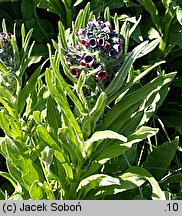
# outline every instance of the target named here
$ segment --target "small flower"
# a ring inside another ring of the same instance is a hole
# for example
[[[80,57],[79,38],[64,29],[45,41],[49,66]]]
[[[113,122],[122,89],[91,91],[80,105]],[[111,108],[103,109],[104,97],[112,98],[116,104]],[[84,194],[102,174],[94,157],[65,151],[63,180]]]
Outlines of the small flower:
[[[108,76],[107,75],[106,71],[102,70],[98,72],[96,76],[96,80],[98,80],[98,81],[102,79],[104,79]]]
[[[14,64],[13,59],[14,61],[13,51],[11,43],[11,40],[13,36],[11,33],[8,33],[0,32],[0,59],[4,64],[6,67],[11,68],[12,68]]]
[[[88,22],[87,27],[90,29],[94,27],[96,25],[92,22]]]
[[[82,56],[77,54],[76,57],[77,60],[81,60]]]
[[[84,46],[88,46],[89,43],[85,40],[83,39],[82,38],[81,42]]]
[[[116,55],[116,50],[112,49],[109,51],[109,56],[111,57],[115,57]]]
[[[103,24],[105,24],[105,26],[110,28],[111,30],[112,26],[111,23],[107,21]]]
[[[108,49],[112,48],[111,47],[110,43],[105,43],[104,46],[104,48],[108,50]]]
[[[84,58],[86,65],[87,63],[90,67],[93,63],[94,61],[94,58],[90,55],[86,55]]]
[[[71,73],[74,78],[77,78],[79,75],[79,73],[77,69],[73,68],[72,70],[71,68]]]
[[[87,62],[86,64],[85,60],[81,60],[83,61],[80,61],[80,66],[85,67],[87,66]]]
[[[104,46],[104,38],[99,38],[98,41],[98,45],[100,46]]]
[[[93,48],[97,46],[97,42],[95,38],[91,38],[89,41],[90,48],[91,47]]]

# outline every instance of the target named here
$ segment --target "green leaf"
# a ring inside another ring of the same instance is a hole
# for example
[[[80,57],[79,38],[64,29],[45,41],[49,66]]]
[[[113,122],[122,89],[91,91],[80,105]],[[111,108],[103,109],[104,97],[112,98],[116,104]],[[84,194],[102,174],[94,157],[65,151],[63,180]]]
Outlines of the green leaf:
[[[120,118],[122,118],[122,113],[128,109],[135,104],[139,103],[138,104],[138,107],[141,103],[142,104],[143,99],[145,99],[151,92],[152,91],[156,89],[160,90],[161,87],[171,82],[175,75],[175,73],[171,73],[169,74],[163,75],[156,78],[145,85],[139,89],[129,94],[121,100],[111,109],[107,112],[104,118],[101,130],[106,129],[111,129],[112,131],[112,123],[114,127],[115,121],[116,121]]]
[[[179,143],[179,138],[177,138],[170,142],[167,142],[159,146],[153,151],[149,154],[146,160],[146,162],[144,162],[144,168],[148,170],[157,180],[160,180],[164,176],[167,171],[167,169],[171,163],[172,159],[173,159],[177,149],[177,147]]]
[[[5,148],[7,152],[7,156],[9,159],[9,160],[18,172],[22,174],[16,180],[19,182],[21,178],[23,182],[23,184],[27,190],[29,190],[31,185],[35,180],[39,180],[39,176],[38,172],[33,163],[33,162],[30,157],[25,157],[25,155],[23,153],[21,148],[18,143],[15,144],[10,138],[6,137],[5,142],[6,147]],[[16,175],[15,178],[17,177]],[[11,175],[11,172],[10,173]]]
[[[93,154],[92,157],[92,161],[88,168],[88,169],[84,176],[87,176],[92,174],[97,170],[98,170],[100,166],[101,166],[111,159],[119,156],[122,155],[134,145],[132,144],[138,143],[143,140],[154,135],[158,132],[158,129],[144,126],[140,128],[139,128],[136,132],[129,136],[128,137],[128,141],[123,143],[123,142],[116,140],[102,143],[95,149]]]
[[[117,98],[114,96],[121,87],[126,77],[132,66],[132,65],[137,58],[138,56],[146,46],[149,43],[145,41],[146,42],[144,42],[138,46],[130,53],[126,56],[123,64],[119,70],[117,74],[109,85],[106,89],[105,92],[108,97],[108,104]]]
[[[43,126],[39,125],[37,128],[38,135],[40,139],[44,142],[44,145],[47,145],[54,150],[54,154],[56,158],[60,161],[63,167],[62,168],[62,177],[63,179],[67,177],[66,176],[71,179],[73,178],[73,173],[71,165],[69,164],[67,159],[66,156],[59,145],[59,143],[56,143],[56,142],[51,136],[48,132]]]
[[[40,8],[46,9],[47,11],[58,14],[61,20],[62,21],[66,21],[64,20],[65,18],[65,11],[63,6],[59,0],[33,0],[37,5]]]
[[[96,143],[97,141],[97,146],[101,141],[103,141],[105,139],[113,139],[120,140],[122,142],[127,142],[127,138],[122,135],[119,134],[115,132],[108,130],[104,130],[106,131],[98,131],[93,134],[86,142],[85,140],[86,147],[85,149],[87,152],[90,147],[91,149],[95,141]],[[98,142],[99,140],[99,143]]]
[[[86,26],[87,21],[88,23],[88,19],[90,12],[90,2],[88,2],[85,8],[81,10],[80,11],[78,14],[74,24],[74,32],[75,32],[80,28],[85,28]]]
[[[47,124],[48,122],[50,132],[56,136],[57,136],[58,128],[62,127],[61,126],[61,117],[56,105],[56,104],[53,98],[50,96],[49,98],[48,96],[47,105],[47,116],[46,114]]]
[[[57,89],[53,86],[52,80],[51,78],[53,75],[51,70],[47,69],[46,74],[46,83],[48,84],[48,88],[49,88],[51,94],[52,94],[56,101],[61,107],[68,121],[69,121],[77,135],[78,141],[79,141],[79,145],[82,145],[83,143],[83,134],[81,130],[79,125],[74,116],[66,99],[65,100],[65,95],[62,88],[60,86],[60,90],[63,92],[62,94],[58,93]],[[65,90],[68,91],[69,96],[71,93],[71,98],[77,100],[77,102],[73,100],[78,106],[80,106],[82,107],[79,100],[76,96],[71,90],[68,85],[63,79],[60,74],[60,78],[63,83]],[[79,105],[78,104],[79,102]]]
[[[182,8],[181,8],[178,6],[176,10],[176,14],[178,22],[182,25]]]
[[[41,67],[37,67],[39,68],[37,69],[36,70],[29,79],[24,87],[20,92],[18,99],[18,112],[21,114],[25,106],[26,101],[29,95],[32,93],[36,86],[36,83],[41,71]]]
[[[138,187],[142,187],[143,184],[147,181],[149,182],[152,188],[152,192],[151,196],[153,200],[165,200],[165,195],[164,193],[159,186],[157,181],[143,168],[137,167],[133,167],[131,166],[125,173],[121,175],[117,178],[114,178],[110,176],[102,174],[96,174],[88,177],[82,180],[79,185],[77,190],[79,195],[80,200],[81,199],[99,199],[103,198],[107,195],[111,195],[138,188]],[[88,192],[90,192],[88,196],[87,197]]]
[[[164,193],[159,186],[157,181],[155,179],[148,171],[143,168],[139,167],[133,167],[131,166],[126,172],[119,177],[120,179],[121,185],[122,187],[122,183],[125,184],[130,183],[127,185],[127,189],[129,186],[130,190],[132,188],[136,188],[136,186],[140,186],[142,183],[142,181],[146,181],[147,180],[150,184],[152,188],[152,199],[155,200],[165,200],[165,195]],[[120,192],[120,188],[119,190],[116,192]]]
[[[107,98],[105,93],[103,92],[102,91],[98,98],[95,104],[95,105],[84,119],[82,123],[82,130],[85,138],[88,138],[90,134],[90,133],[95,131],[96,124],[100,117],[103,115],[106,104],[106,102]]]
[[[164,190],[169,187],[170,184],[175,183],[179,183],[180,184],[182,177],[182,173],[178,173],[180,174],[172,174],[169,176],[163,179],[162,182],[160,182],[161,189],[162,187]]]
[[[142,4],[145,8],[151,15],[153,22],[156,26],[159,32],[162,33],[161,30],[160,20],[159,18],[158,11],[156,6],[152,0],[136,0],[141,4]]]
[[[46,195],[45,197],[45,191],[43,187],[43,184],[40,182],[36,180],[36,181],[33,182],[30,188],[30,192],[29,192],[32,199],[35,200],[40,200],[45,199]]]
[[[44,151],[41,151],[41,156],[39,158],[42,162],[47,170],[48,171],[53,161],[53,150],[47,146],[42,150]]]
[[[112,177],[104,174],[96,174],[91,176],[90,176],[82,180],[81,181],[78,186],[77,191],[79,193],[78,197],[81,199],[84,199],[87,193],[91,190],[96,188],[101,187],[112,185],[119,185],[120,183],[119,179],[117,178]]]
[[[8,173],[0,171],[0,176],[4,177],[6,180],[10,181],[14,188],[16,192],[16,193],[20,193],[21,194],[22,193],[22,189],[19,183]]]
[[[82,2],[84,1],[82,0],[77,0],[74,4],[73,6],[75,7],[81,3]]]
[[[176,103],[167,103],[169,104],[162,105],[158,112],[159,117],[165,125],[165,126],[169,128],[174,128],[181,136],[182,134],[182,107]]]
[[[23,18],[26,24],[26,26],[30,31],[30,29],[34,29],[33,34],[32,36],[40,43],[44,43],[50,41],[50,39],[54,36],[54,32],[52,24],[47,20],[40,20],[36,12],[36,8],[34,2],[31,0],[22,0],[21,5],[21,10]]]

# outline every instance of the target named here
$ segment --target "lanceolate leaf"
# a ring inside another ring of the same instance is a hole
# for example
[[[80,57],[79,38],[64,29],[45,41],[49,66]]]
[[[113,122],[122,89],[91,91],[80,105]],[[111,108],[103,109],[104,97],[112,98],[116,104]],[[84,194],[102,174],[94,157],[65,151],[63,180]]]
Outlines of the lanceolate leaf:
[[[21,150],[10,138],[6,137],[4,149],[6,152],[6,157],[10,159],[9,164],[10,166],[12,162],[12,164],[18,172],[22,174],[16,179],[19,183],[20,179],[22,179],[24,187],[28,190],[29,190],[31,184],[36,180],[41,180],[37,170],[33,164],[31,158],[25,157],[26,156],[22,154]],[[10,169],[10,175],[11,173],[11,167]]]
[[[114,78],[110,84],[106,89],[105,91],[106,95],[110,98],[113,97],[113,98],[110,102],[115,99],[113,95],[121,88],[122,84],[124,81],[127,75],[130,70],[132,65],[138,56],[144,48],[148,43],[149,42],[145,41],[137,47],[126,57],[125,58],[123,65],[121,67],[118,72],[118,75],[114,77]]]
[[[112,195],[123,192],[129,190],[135,189],[141,186],[147,181],[149,182],[152,189],[152,193],[151,196],[153,200],[165,200],[165,196],[164,193],[159,186],[157,181],[143,168],[137,167],[133,167],[131,166],[125,173],[116,178],[114,178],[110,176],[101,174],[97,174],[90,176],[86,178],[81,181],[78,187],[78,190],[79,198],[84,199],[99,199],[100,197],[104,197],[108,195]],[[90,191],[89,195],[87,197],[87,193]]]
[[[64,168],[62,171],[63,178],[66,178],[65,174],[67,174],[68,177],[72,179],[73,177],[72,169],[70,164],[69,164],[67,159],[66,156],[59,145],[56,142],[50,135],[46,129],[42,126],[38,126],[37,131],[40,138],[45,144],[50,146],[50,148],[54,149],[54,153],[55,157],[59,160]]]
[[[157,180],[160,180],[165,174],[176,152],[178,144],[179,144],[179,138],[177,138],[173,140],[173,141],[165,143],[157,147],[154,151],[149,154],[145,163],[144,164],[144,168],[148,170]]]
[[[114,124],[115,121],[122,116],[122,113],[135,104],[138,103],[147,97],[151,92],[157,88],[160,89],[162,86],[167,84],[171,82],[175,75],[175,73],[171,73],[169,74],[163,75],[156,78],[139,89],[133,92],[125,97],[121,100],[111,109],[108,112],[105,116],[104,121],[102,125],[102,129],[110,129],[112,130],[111,124],[115,125]]]
[[[134,133],[130,136],[128,136],[128,141],[123,143],[122,141],[114,140],[115,141],[104,142],[99,145],[97,149],[96,147],[92,156],[91,155],[92,160],[91,164],[89,166],[87,171],[84,176],[85,177],[94,173],[104,164],[111,159],[119,156],[124,154],[125,152],[131,148],[133,144],[138,143],[143,140],[154,135],[158,132],[158,129],[144,126],[140,128]]]

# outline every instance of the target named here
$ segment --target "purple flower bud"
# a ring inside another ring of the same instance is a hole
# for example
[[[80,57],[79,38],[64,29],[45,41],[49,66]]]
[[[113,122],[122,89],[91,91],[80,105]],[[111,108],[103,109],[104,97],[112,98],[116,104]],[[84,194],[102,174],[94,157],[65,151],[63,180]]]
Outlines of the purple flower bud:
[[[12,39],[12,35],[9,31],[7,34],[7,36],[11,39]]]
[[[120,61],[121,57],[120,55],[116,55],[115,57],[118,61],[119,59]]]
[[[3,31],[2,33],[1,31],[0,36],[5,37],[6,35]]]
[[[85,60],[81,60],[83,61],[80,61],[80,66],[85,67],[87,66],[87,62],[86,64]]]
[[[104,22],[99,20],[97,21],[98,25],[103,26]]]
[[[94,58],[90,55],[86,55],[84,58],[86,65],[87,63],[90,67],[93,63],[94,61]]]
[[[83,28],[82,35],[84,35],[85,36],[87,32],[87,28],[85,28],[84,30]]]
[[[76,59],[79,60],[81,60],[82,56],[80,55],[76,55]]]
[[[110,49],[111,47],[110,43],[105,43],[104,46],[105,49]]]
[[[112,47],[118,52],[121,52],[121,48],[120,44],[116,44]]]
[[[92,32],[88,32],[87,35],[89,37],[93,36],[93,33]]]
[[[123,42],[122,38],[121,40],[120,38],[118,42],[122,47]]]
[[[109,56],[111,57],[115,57],[116,55],[116,50],[112,49],[109,51]]]
[[[96,25],[92,22],[88,22],[87,27],[90,28],[94,27]]]
[[[99,80],[104,79],[108,76],[107,75],[106,71],[102,70],[98,72],[96,76],[96,80]]]
[[[91,47],[93,48],[97,46],[97,42],[95,38],[91,38],[89,41],[90,48]]]
[[[73,68],[72,70],[71,68],[71,73],[74,78],[78,77],[79,75],[79,73],[77,69]]]
[[[104,46],[104,38],[99,38],[98,41],[99,46]]]
[[[81,42],[84,46],[88,46],[88,42],[86,40],[82,39]]]
[[[70,60],[68,54],[66,54],[65,57],[66,61],[68,62]]]

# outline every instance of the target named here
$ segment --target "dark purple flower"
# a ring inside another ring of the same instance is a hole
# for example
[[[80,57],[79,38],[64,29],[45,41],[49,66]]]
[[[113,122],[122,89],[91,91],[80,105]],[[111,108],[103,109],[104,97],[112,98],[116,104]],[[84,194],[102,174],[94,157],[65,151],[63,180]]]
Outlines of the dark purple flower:
[[[99,38],[98,41],[99,46],[104,46],[104,38]]]
[[[92,66],[95,70],[97,68],[100,67],[100,63],[96,62],[94,62]]]
[[[7,36],[11,39],[12,39],[12,35],[9,31],[7,34]]]
[[[107,74],[105,70],[102,70],[98,72],[96,76],[96,80],[98,80],[105,79],[107,76]]]
[[[76,59],[79,60],[81,60],[82,56],[80,55],[76,55]]]
[[[93,48],[97,46],[97,42],[95,38],[91,38],[89,41],[90,48],[91,47]]]
[[[79,74],[78,70],[74,68],[75,69],[71,69],[71,73],[74,78],[78,77],[79,75]]]
[[[104,46],[105,49],[110,49],[111,47],[110,43],[105,43]]]
[[[122,47],[123,43],[123,40],[121,39],[120,38],[118,42]]]
[[[116,55],[116,50],[112,49],[109,51],[109,56],[111,57],[115,57]]]
[[[84,58],[86,65],[87,63],[90,67],[93,63],[94,61],[94,58],[90,55],[86,55]]]
[[[97,21],[98,25],[103,26],[104,22],[99,20]]]
[[[93,33],[92,32],[88,32],[87,35],[89,37],[93,36]]]

